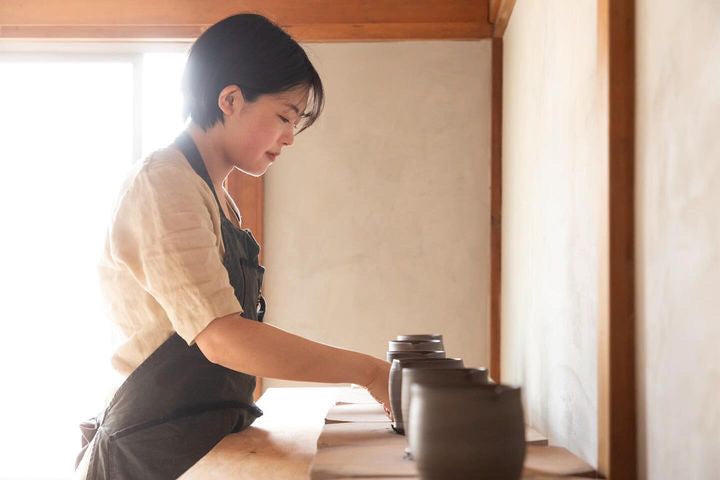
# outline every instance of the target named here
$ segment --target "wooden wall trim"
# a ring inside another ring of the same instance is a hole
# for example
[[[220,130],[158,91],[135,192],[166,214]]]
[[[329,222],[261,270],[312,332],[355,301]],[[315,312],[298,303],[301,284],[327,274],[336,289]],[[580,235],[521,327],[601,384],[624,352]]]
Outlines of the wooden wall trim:
[[[491,72],[492,76],[491,109],[491,229],[490,249],[491,251],[490,266],[490,375],[497,382],[501,382],[501,326],[502,234],[502,108],[503,86],[503,43],[502,38],[492,38],[492,51]]]
[[[609,318],[610,424],[610,475],[616,480],[637,478],[636,388],[635,379],[635,192],[634,185],[635,67],[634,0],[610,0],[609,21],[609,186],[609,250],[610,254],[609,273]]]
[[[503,36],[509,21],[513,9],[516,2],[516,0],[489,0],[489,21],[493,26],[493,37],[497,37],[499,38]]]
[[[425,40],[467,40],[487,38],[491,36],[491,26],[467,22],[456,23],[330,24],[293,24],[283,26],[285,30],[299,42],[307,43],[358,41]],[[40,40],[57,39],[79,41],[140,41],[191,42],[201,34],[209,25],[171,25],[85,26],[81,25],[71,26],[56,25],[40,26],[0,26],[0,39],[11,40]]]
[[[177,41],[192,40],[209,26],[221,19],[238,12],[257,12],[267,16],[290,32],[298,41],[311,42],[425,39],[468,39],[489,38],[494,30],[488,20],[488,1],[466,0],[415,0],[411,2],[398,2],[394,0],[303,0],[301,8],[295,0],[178,0],[174,2],[149,2],[141,0],[5,0],[0,3],[0,39],[137,40],[160,40]]]
[[[637,421],[635,359],[635,182],[634,174],[635,166],[635,0],[598,0],[598,31],[600,74],[606,77],[604,91],[607,95],[606,126],[608,138],[607,204],[607,215],[604,227],[606,235],[606,265],[603,291],[606,307],[599,319],[598,340],[599,362],[599,471],[613,480],[637,479]]]

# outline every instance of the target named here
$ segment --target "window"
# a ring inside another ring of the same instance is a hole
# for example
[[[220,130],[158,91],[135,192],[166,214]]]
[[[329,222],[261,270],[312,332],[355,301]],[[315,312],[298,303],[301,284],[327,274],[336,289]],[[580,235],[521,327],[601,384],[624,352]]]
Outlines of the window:
[[[70,478],[74,470],[74,459],[80,448],[79,422],[100,412],[118,378],[109,365],[115,337],[105,314],[95,270],[111,208],[120,183],[131,164],[153,150],[168,144],[182,130],[180,82],[186,46],[165,46],[162,52],[135,47],[114,46],[111,53],[104,47],[64,45],[49,54],[23,51],[27,46],[0,52],[0,154],[1,162],[0,217],[3,226],[0,253],[1,312],[3,329],[0,350],[1,395],[0,478]]]

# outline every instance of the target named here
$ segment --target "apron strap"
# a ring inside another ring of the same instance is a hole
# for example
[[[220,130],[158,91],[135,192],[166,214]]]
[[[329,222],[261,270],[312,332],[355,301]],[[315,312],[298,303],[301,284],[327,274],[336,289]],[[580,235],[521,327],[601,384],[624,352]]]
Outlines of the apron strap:
[[[201,155],[194,141],[187,131],[183,131],[177,138],[174,143],[180,150],[186,158],[191,166],[198,175],[204,180],[211,190],[218,206],[221,214],[224,218],[224,212],[215,189]]]

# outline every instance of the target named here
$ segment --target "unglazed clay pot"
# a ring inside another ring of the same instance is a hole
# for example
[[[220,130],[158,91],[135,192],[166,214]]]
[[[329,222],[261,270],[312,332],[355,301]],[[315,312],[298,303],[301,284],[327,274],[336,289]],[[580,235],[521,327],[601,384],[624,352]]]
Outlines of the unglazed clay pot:
[[[443,349],[438,351],[419,351],[415,352],[411,351],[407,352],[387,352],[387,362],[392,363],[394,359],[415,358],[445,358],[446,353]]]
[[[441,343],[441,349],[444,349],[443,338],[442,334],[411,334],[407,335],[398,335],[395,340],[402,341],[414,341],[435,340],[439,340]]]
[[[417,382],[411,386],[412,400],[409,411],[412,428],[408,439],[421,480],[483,479],[516,480],[521,477],[525,454],[524,422],[520,391],[519,387],[491,384],[484,385],[444,386],[426,385]]]
[[[425,339],[423,340],[390,340],[388,343],[388,351],[435,351],[444,350],[443,343],[441,340],[435,339]]]
[[[401,416],[403,420],[403,425],[406,436],[409,436],[412,428],[409,413],[409,408],[412,401],[411,391],[411,384],[418,383],[425,385],[442,386],[484,385],[489,383],[488,370],[485,368],[449,368],[435,369],[412,367],[404,367],[402,373],[401,402]]]
[[[408,358],[406,359],[397,359],[393,360],[389,377],[389,391],[392,414],[393,414],[393,427],[396,432],[402,434],[404,433],[404,427],[401,409],[402,381],[403,369],[407,367],[436,369],[449,368],[462,368],[464,365],[462,359],[454,358],[438,358],[434,359],[422,358]]]

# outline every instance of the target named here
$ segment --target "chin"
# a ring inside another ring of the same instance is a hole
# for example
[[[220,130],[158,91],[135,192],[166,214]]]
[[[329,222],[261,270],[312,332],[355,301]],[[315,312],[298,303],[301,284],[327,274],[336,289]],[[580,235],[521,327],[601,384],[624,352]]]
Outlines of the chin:
[[[260,168],[249,170],[251,169],[244,169],[236,166],[235,168],[240,171],[246,174],[247,175],[254,177],[260,177],[265,174],[267,170],[267,166],[265,167],[258,167]]]

